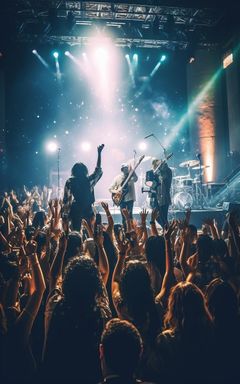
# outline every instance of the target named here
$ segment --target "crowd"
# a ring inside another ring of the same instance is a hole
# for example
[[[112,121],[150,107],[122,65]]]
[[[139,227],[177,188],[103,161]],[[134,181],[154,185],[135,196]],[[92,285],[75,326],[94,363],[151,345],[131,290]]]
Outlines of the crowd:
[[[142,210],[137,221],[131,218],[127,209],[122,210],[126,224],[115,223],[107,203],[101,202],[107,221],[103,221],[97,212],[92,220],[82,220],[80,231],[72,230],[68,217],[64,213],[61,199],[50,199],[48,189],[35,187],[29,192],[25,187],[17,192],[13,191],[2,195],[0,203],[0,383],[106,383],[127,384],[139,382],[166,383],[208,383],[219,384],[240,382],[239,354],[240,348],[239,297],[240,289],[240,246],[239,219],[235,212],[228,213],[223,228],[219,228],[214,218],[207,218],[200,231],[191,222],[191,210],[187,211],[183,221],[175,220],[162,230],[156,222],[158,212]]]

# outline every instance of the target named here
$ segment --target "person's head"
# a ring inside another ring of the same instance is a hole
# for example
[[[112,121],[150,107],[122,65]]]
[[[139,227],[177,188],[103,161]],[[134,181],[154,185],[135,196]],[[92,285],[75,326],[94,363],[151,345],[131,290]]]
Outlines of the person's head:
[[[235,324],[232,322],[238,318],[238,298],[236,293],[231,285],[227,282],[225,282],[219,278],[215,278],[217,279],[212,280],[208,286],[206,292],[206,296],[208,308],[213,318],[215,325],[219,326],[227,327]]]
[[[71,231],[68,235],[67,247],[66,250],[64,258],[64,265],[66,265],[69,260],[70,259],[75,256],[79,256],[82,251],[83,246],[82,245],[82,239],[80,233],[76,231]]]
[[[94,239],[90,238],[86,238],[83,244],[83,250],[84,254],[85,254],[90,257],[94,260],[95,260],[96,249],[96,245]]]
[[[133,319],[134,323],[141,327],[145,322],[149,314],[152,310],[154,301],[153,296],[153,291],[151,286],[151,282],[149,274],[144,264],[137,260],[132,260],[127,263],[121,274],[120,281],[120,287],[119,285],[120,292],[123,302],[126,307],[129,314]]]
[[[154,158],[152,161],[152,167],[154,171],[160,164],[161,162],[161,160]]]
[[[211,237],[207,235],[200,235],[197,240],[196,246],[197,244],[197,249],[199,261],[203,266],[214,254],[214,252],[213,241]]]
[[[96,264],[93,260],[88,257],[82,256],[76,256],[71,259],[65,268],[64,272],[63,285],[62,287],[64,296],[64,300],[72,307],[76,308],[82,306],[89,307],[93,307],[96,303],[96,297],[102,293],[102,282],[101,278],[100,273]]]
[[[211,321],[211,317],[206,306],[204,296],[202,292],[195,284],[188,282],[180,282],[172,288],[168,301],[168,306],[166,314],[164,320],[165,327],[173,330],[174,331],[193,331],[201,328],[206,325]]]
[[[145,253],[148,263],[152,264],[152,265],[157,267],[162,277],[164,276],[165,272],[165,241],[163,236],[150,236],[147,240],[145,246]]]
[[[36,212],[33,219],[32,224],[32,225],[35,229],[40,228],[42,229],[45,225],[47,222],[47,216],[45,212],[46,211],[41,210],[41,211]]]
[[[73,167],[72,166],[71,175],[74,177],[83,178],[88,176],[88,169],[84,163],[78,162],[79,163],[75,163]]]
[[[125,175],[127,175],[129,172],[129,167],[127,163],[123,163],[121,166],[121,172]]]
[[[141,337],[136,327],[127,321],[118,319],[111,319],[106,325],[101,337],[100,352],[101,364],[103,376],[114,374],[118,375],[123,378],[130,379],[134,376],[140,361],[143,345]]]

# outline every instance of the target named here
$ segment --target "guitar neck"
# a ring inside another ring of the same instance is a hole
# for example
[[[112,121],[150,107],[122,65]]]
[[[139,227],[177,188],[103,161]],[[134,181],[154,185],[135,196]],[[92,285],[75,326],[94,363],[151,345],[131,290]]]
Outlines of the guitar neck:
[[[135,171],[140,164],[143,159],[146,156],[142,156],[134,167],[129,173],[129,174],[124,182],[121,187],[121,189],[123,189],[129,181]]]

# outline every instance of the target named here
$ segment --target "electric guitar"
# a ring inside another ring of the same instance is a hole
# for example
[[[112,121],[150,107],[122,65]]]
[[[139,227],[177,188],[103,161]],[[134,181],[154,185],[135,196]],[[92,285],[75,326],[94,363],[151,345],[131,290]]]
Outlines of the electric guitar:
[[[139,159],[134,167],[129,173],[127,177],[124,181],[122,185],[116,189],[116,192],[112,192],[112,197],[113,203],[117,206],[119,206],[121,203],[123,199],[128,192],[128,190],[127,185],[133,174],[142,161],[144,159],[145,155],[142,155]]]

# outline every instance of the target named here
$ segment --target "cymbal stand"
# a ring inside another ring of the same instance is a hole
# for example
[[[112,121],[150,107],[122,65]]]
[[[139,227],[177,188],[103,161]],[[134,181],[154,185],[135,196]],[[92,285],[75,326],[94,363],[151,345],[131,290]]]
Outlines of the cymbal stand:
[[[201,155],[200,153],[196,155],[199,160],[199,173],[200,187],[197,186],[196,189],[197,202],[198,202],[201,209],[204,209],[204,204],[207,205],[206,197],[204,195],[203,188],[202,171],[202,166]],[[198,192],[198,187],[199,189],[199,195]]]

